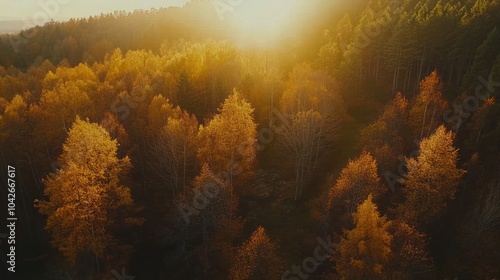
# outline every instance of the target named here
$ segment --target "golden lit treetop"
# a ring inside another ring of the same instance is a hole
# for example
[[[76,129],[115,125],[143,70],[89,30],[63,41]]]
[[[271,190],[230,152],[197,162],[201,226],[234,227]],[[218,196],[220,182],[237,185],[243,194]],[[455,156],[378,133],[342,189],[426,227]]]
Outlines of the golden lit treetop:
[[[331,207],[335,200],[339,200],[346,205],[347,214],[349,215],[355,211],[359,204],[363,201],[372,193],[376,195],[380,194],[383,190],[378,176],[376,160],[372,156],[370,153],[364,152],[358,158],[349,161],[346,167],[341,172],[336,184],[331,188],[329,196],[329,207]]]
[[[239,93],[235,90],[233,94],[226,99],[220,109],[218,114],[205,126],[200,126],[199,134],[198,136],[200,143],[198,150],[198,157],[202,163],[208,163],[211,169],[215,172],[228,172],[231,180],[237,170],[243,173],[251,172],[256,156],[255,143],[257,138],[256,125],[253,118],[253,112],[254,110],[248,102],[240,97]]]
[[[442,117],[448,105],[447,101],[443,98],[442,93],[443,85],[437,72],[437,70],[435,70],[420,83],[420,92],[410,110],[410,124],[413,133],[413,137],[419,139],[430,136],[435,129],[444,122]]]
[[[458,158],[458,151],[453,145],[454,134],[441,125],[434,134],[429,137],[422,140],[420,144],[420,154],[415,158],[407,159],[408,174],[400,181],[405,186],[404,191],[406,194],[406,202],[400,206],[400,211],[407,222],[411,224],[416,224],[429,222],[434,217],[444,209],[448,200],[453,199],[459,182],[465,171],[457,168]]]
[[[108,132],[102,127],[97,124],[82,120],[77,118],[70,131],[67,139],[63,146],[63,152],[60,158],[61,164],[64,165],[72,163],[76,165],[83,166],[96,173],[103,174],[110,171],[109,169],[120,163],[120,160],[116,157],[117,153],[118,144],[116,140],[111,140]],[[124,161],[128,161],[127,157]]]
[[[249,280],[272,279],[280,279],[283,267],[283,263],[278,254],[278,247],[268,236],[264,228],[259,226],[252,235],[238,250],[233,266],[230,279],[235,280]]]
[[[98,258],[106,254],[111,254],[108,247],[114,241],[109,228],[116,223],[124,225],[128,223],[120,220],[133,203],[129,188],[120,185],[120,178],[130,167],[130,162],[128,158],[120,159],[116,158],[117,148],[117,142],[111,139],[107,131],[98,125],[77,118],[68,134],[68,138],[63,146],[63,152],[60,157],[61,169],[51,174],[43,181],[45,185],[44,194],[48,197],[48,201],[36,201],[37,206],[42,214],[47,215],[46,229],[52,234],[53,243],[67,258],[74,265],[80,253],[91,252]]]
[[[352,230],[346,232],[346,237],[341,239],[340,248],[340,256],[337,260],[337,270],[342,279],[384,279],[387,264],[391,257],[391,247],[392,237],[388,231],[390,223],[385,217],[381,217],[376,206],[372,201],[372,196],[370,195],[363,203],[358,206],[357,211],[353,215],[355,226]]]

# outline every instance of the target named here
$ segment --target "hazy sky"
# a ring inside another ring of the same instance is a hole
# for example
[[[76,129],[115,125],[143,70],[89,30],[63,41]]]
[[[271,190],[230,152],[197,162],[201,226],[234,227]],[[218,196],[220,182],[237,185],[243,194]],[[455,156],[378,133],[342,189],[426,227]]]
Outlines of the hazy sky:
[[[10,0],[0,0],[0,20],[21,19],[26,19],[31,20],[34,18],[43,19],[44,15],[54,19],[62,19],[86,17],[119,10],[132,11],[136,9],[141,9],[148,10],[152,8],[156,8],[174,6],[183,6],[189,0],[98,0]],[[46,4],[47,9],[42,6]],[[53,3],[58,4],[54,7]]]

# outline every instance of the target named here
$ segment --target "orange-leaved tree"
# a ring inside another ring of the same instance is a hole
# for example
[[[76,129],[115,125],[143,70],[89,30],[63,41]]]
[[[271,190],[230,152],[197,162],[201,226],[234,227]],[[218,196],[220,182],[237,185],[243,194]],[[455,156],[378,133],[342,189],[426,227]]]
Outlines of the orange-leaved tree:
[[[430,136],[439,125],[443,123],[443,115],[448,106],[447,102],[442,95],[443,84],[441,83],[440,78],[436,70],[435,70],[420,83],[420,92],[415,101],[412,105],[410,111],[409,121],[413,137],[419,139]]]
[[[281,275],[284,267],[283,262],[278,254],[278,247],[268,236],[263,227],[258,227],[254,232],[248,241],[247,241],[239,248],[233,264],[230,276],[230,280],[250,280],[273,279],[281,279]]]
[[[351,215],[355,212],[359,204],[363,202],[370,194],[376,196],[382,193],[384,189],[380,183],[377,171],[377,165],[376,160],[372,157],[370,153],[364,152],[357,158],[353,160],[350,160],[346,167],[341,172],[336,184],[331,187],[329,194],[329,199],[327,207],[327,213],[331,214],[336,205],[340,205],[347,220],[350,220]]]
[[[336,269],[342,279],[386,279],[385,277],[388,264],[391,258],[391,247],[392,237],[389,231],[390,223],[384,216],[380,217],[377,207],[372,201],[372,197],[370,194],[367,199],[358,207],[357,212],[353,214],[355,227],[351,230],[345,232],[345,237],[341,239],[338,258],[333,257],[336,262]]]
[[[59,170],[51,174],[43,181],[46,187],[44,192],[48,199],[44,201],[35,201],[40,213],[47,216],[46,230],[52,235],[52,242],[63,254],[71,265],[76,265],[77,260],[90,254],[94,256],[98,271],[105,271],[100,267],[103,263],[106,270],[123,264],[127,247],[121,245],[113,235],[113,231],[125,225],[141,224],[141,219],[128,217],[133,209],[133,202],[129,188],[120,184],[120,179],[131,166],[129,158],[117,159],[117,141],[111,139],[107,131],[99,125],[84,121],[77,117],[63,146],[63,152],[59,159],[61,166]]]
[[[454,134],[446,129],[444,126],[440,126],[433,135],[428,138],[423,139],[420,143],[420,154],[415,158],[407,159],[408,174],[400,181],[405,187],[403,190],[406,196],[406,201],[398,207],[399,212],[406,222],[412,225],[416,225],[430,222],[434,217],[442,212],[446,205],[447,201],[453,199],[459,182],[465,171],[457,167],[458,157],[458,151],[453,145]]]
[[[253,115],[254,110],[246,100],[242,99],[236,90],[234,93],[226,99],[219,110],[219,114],[215,115],[213,119],[205,126],[201,126],[198,136],[199,143],[198,152],[198,156],[200,163],[208,163],[209,167],[217,174],[221,172],[227,172],[229,187],[232,193],[236,175],[240,178],[244,178],[253,173],[253,167],[256,157],[256,145],[257,133]]]

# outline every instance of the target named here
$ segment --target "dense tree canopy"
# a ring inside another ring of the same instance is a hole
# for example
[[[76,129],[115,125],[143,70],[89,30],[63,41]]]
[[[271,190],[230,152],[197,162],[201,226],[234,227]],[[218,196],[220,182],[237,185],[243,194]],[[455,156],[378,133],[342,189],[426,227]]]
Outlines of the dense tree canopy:
[[[247,34],[233,22],[249,3],[229,1],[227,20],[221,20],[211,1],[192,0],[185,7],[117,12],[62,22],[53,21],[12,34],[0,35],[0,163],[16,167],[17,238],[20,279],[112,279],[125,270],[140,279],[325,279],[499,279],[500,179],[500,112],[498,87],[500,79],[500,1],[479,0],[349,1],[310,1],[265,45],[263,33]],[[0,171],[0,196],[7,201],[11,181]],[[7,243],[0,243],[0,252],[8,251]]]

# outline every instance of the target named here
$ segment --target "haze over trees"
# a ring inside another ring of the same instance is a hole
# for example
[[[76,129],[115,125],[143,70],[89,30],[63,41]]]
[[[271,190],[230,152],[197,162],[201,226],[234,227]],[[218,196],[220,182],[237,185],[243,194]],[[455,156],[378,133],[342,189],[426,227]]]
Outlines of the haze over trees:
[[[17,236],[18,279],[113,279],[123,271],[140,279],[297,279],[307,276],[313,279],[500,279],[499,255],[500,249],[500,108],[498,104],[500,73],[500,1],[476,0],[345,1],[340,4],[311,1],[265,45],[263,33],[245,34],[229,21],[220,20],[210,1],[192,0],[186,7],[106,14],[63,22],[51,22],[16,34],[0,35],[0,163],[16,167]],[[0,197],[7,202],[7,172],[0,172]],[[7,243],[1,243],[1,252],[7,251]]]

